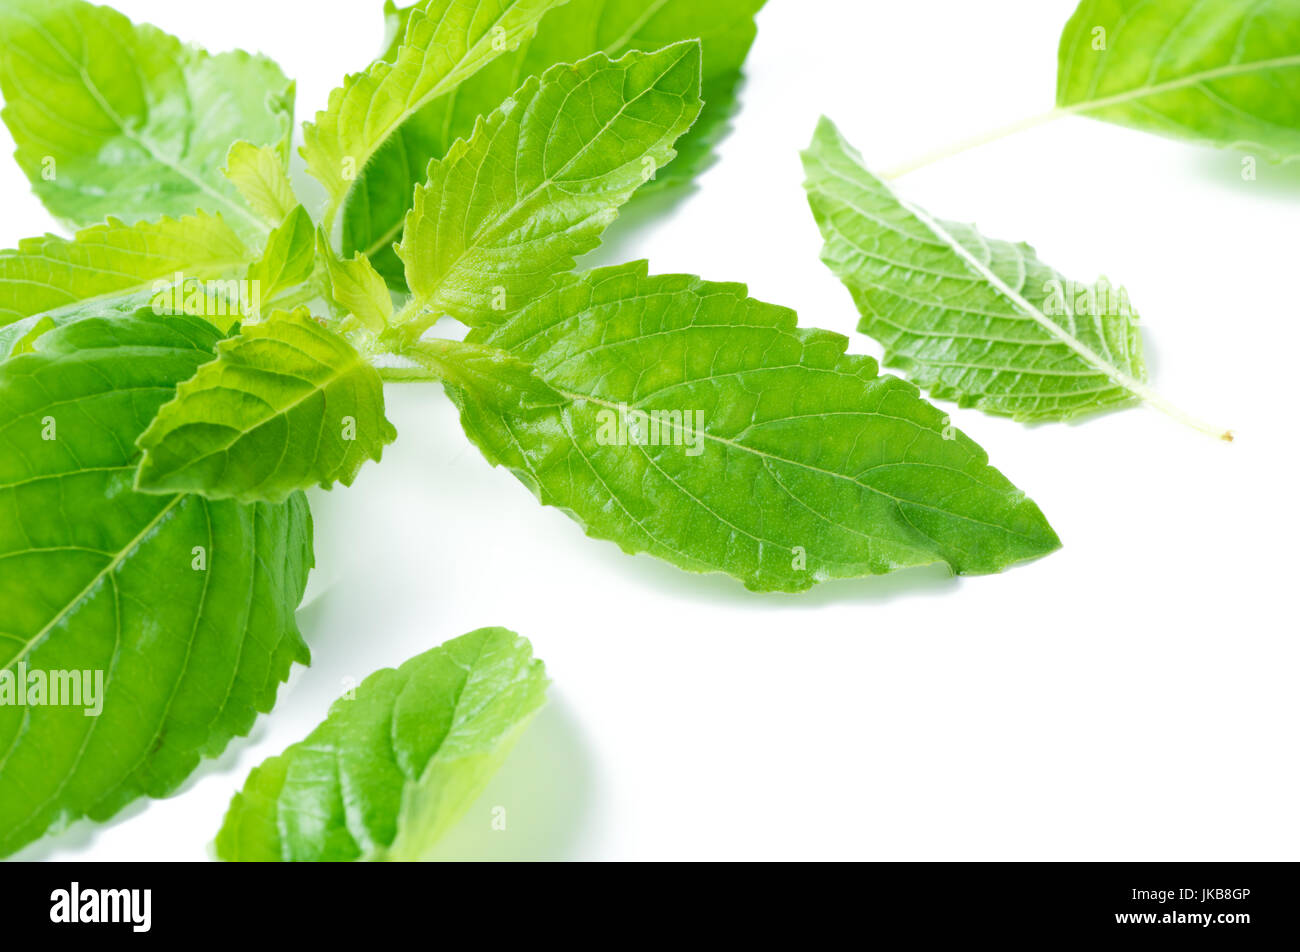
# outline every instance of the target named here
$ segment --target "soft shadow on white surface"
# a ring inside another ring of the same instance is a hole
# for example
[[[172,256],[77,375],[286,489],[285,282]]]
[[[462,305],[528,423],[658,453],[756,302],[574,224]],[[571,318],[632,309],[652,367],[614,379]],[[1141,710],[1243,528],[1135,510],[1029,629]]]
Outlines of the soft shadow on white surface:
[[[804,593],[757,593],[746,590],[740,582],[721,573],[703,574],[690,573],[668,563],[644,554],[629,557],[621,552],[614,552],[601,568],[622,582],[645,588],[648,597],[655,599],[678,599],[698,604],[754,606],[760,600],[766,610],[798,610],[832,604],[863,605],[888,602],[907,597],[954,589],[962,583],[944,563],[897,571],[887,575],[825,582]],[[588,540],[588,544],[602,544],[613,550],[613,544]]]
[[[440,861],[484,860],[503,861],[538,861],[571,859],[584,833],[589,830],[593,792],[593,772],[577,721],[553,686],[550,700],[518,742],[511,755],[466,814],[445,836],[428,858]]]
[[[1259,157],[1254,164],[1253,179],[1243,177],[1243,161],[1248,154],[1231,150],[1207,149],[1197,149],[1190,157],[1190,167],[1206,179],[1206,184],[1239,192],[1244,195],[1291,203],[1300,203],[1300,163],[1274,164]]]
[[[48,835],[6,858],[5,862],[44,862],[66,858],[57,854],[66,851],[88,850],[107,830],[133,819],[143,813],[149,805],[150,800],[137,800],[125,808],[106,823],[96,823],[83,819],[75,822],[61,832]]]
[[[659,191],[636,197],[619,212],[619,216],[602,236],[600,246],[579,260],[577,266],[579,270],[615,265],[644,258],[645,237],[647,230],[664,226],[671,218],[676,209],[699,190],[696,183],[681,183],[664,188]],[[650,271],[657,274],[652,260]]]

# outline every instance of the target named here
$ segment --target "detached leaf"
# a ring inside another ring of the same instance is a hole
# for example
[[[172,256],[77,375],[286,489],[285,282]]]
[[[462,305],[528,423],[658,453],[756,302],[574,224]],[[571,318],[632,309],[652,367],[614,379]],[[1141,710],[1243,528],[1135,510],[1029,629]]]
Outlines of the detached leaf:
[[[1300,0],[1216,0],[1212,3],[1183,0],[1083,0],[1065,27],[1060,41],[1057,104],[1062,109],[1158,134],[1257,153],[1277,162],[1300,158]]]
[[[543,13],[566,0],[427,0],[410,14],[402,42],[391,62],[377,61],[365,72],[352,75],[330,95],[328,108],[318,113],[315,122],[306,125],[303,154],[312,175],[324,185],[330,200],[326,220],[329,224],[359,172],[410,116],[434,99],[455,89],[459,84],[533,32]]]
[[[269,303],[280,293],[306,282],[313,274],[316,262],[316,226],[302,206],[297,206],[271,234],[261,258],[249,268],[248,279],[259,292],[258,298],[261,303]]]
[[[899,368],[934,396],[1023,420],[1061,420],[1135,402],[1145,376],[1136,316],[1109,286],[1089,287],[1095,307],[1079,311],[1072,283],[1039,261],[1030,247],[985,239],[970,226],[939,221],[902,201],[886,184],[866,170],[860,157],[829,120],[822,119],[809,149],[803,155],[809,201],[826,243],[821,257],[852,293],[863,319],[859,327],[886,347],[885,363]]]
[[[615,62],[599,53],[575,65],[561,65],[527,81],[503,107],[479,123],[469,141],[460,140],[444,160],[430,164],[428,183],[417,190],[398,253],[404,263],[413,301],[398,320],[412,322],[412,335],[447,314],[471,326],[498,321],[550,287],[554,276],[572,268],[575,257],[598,246],[601,234],[651,171],[672,159],[674,141],[689,128],[699,111],[700,44],[687,41],[650,54],[630,53]]]
[[[51,235],[21,241],[17,250],[0,252],[0,327],[29,316],[85,304],[139,295],[146,299],[159,283],[173,284],[177,272],[200,281],[242,273],[252,255],[239,238],[221,218],[201,213],[183,219],[126,225],[115,219],[81,231],[71,240]],[[145,302],[137,299],[132,309]]]
[[[568,403],[558,409],[525,416],[499,412],[465,392],[455,393],[466,431],[492,463],[506,465],[547,504],[563,508],[596,537],[614,541],[628,553],[647,552],[694,572],[727,572],[754,590],[800,591],[831,578],[853,577],[943,561],[958,573],[988,573],[1053,551],[1060,543],[1037,507],[988,463],[986,454],[901,379],[878,376],[875,360],[845,354],[846,338],[823,331],[798,329],[793,311],[748,298],[742,285],[709,283],[686,275],[649,276],[642,262],[576,276],[501,325],[472,330],[468,340],[513,352]]]
[[[385,417],[382,384],[378,373],[343,338],[319,325],[304,308],[291,313],[279,312],[264,323],[245,326],[238,336],[224,341],[217,347],[217,358],[177,387],[175,399],[163,407],[138,442],[144,453],[137,476],[137,487],[146,492],[197,492],[211,499],[279,502],[297,490],[316,485],[329,489],[336,480],[350,486],[366,459],[379,460],[383,449],[397,434]]]
[[[561,63],[575,63],[599,51],[614,59],[633,51],[647,51],[698,38],[703,46],[702,90],[704,107],[695,125],[678,141],[678,156],[639,191],[690,181],[712,162],[714,145],[722,138],[735,105],[741,70],[757,31],[753,19],[765,0],[657,0],[571,0],[545,14],[534,37],[524,40],[448,93],[427,104],[400,126],[359,175],[348,197],[344,218],[343,249],[364,252],[394,287],[405,288],[405,274],[391,247],[401,234],[404,216],[411,206],[413,189],[426,180],[428,161],[445,156],[457,139],[469,139],[479,116],[490,114],[527,79]],[[396,38],[385,59],[393,60],[413,7],[399,11],[389,7],[390,31]]]
[[[251,208],[272,224],[280,223],[292,213],[297,202],[280,149],[270,146],[256,146],[240,140],[231,147],[227,157],[226,177],[234,184]]]
[[[0,87],[6,102],[3,117],[18,147],[16,156],[38,196],[55,216],[79,226],[100,222],[112,214],[129,221],[192,214],[197,208],[224,213],[259,233],[265,228],[221,173],[232,141],[243,139],[258,144],[281,141],[292,122],[291,85],[272,60],[239,52],[211,56],[149,25],[136,26],[115,10],[74,0],[8,0],[0,8]]]
[[[547,681],[542,663],[533,659],[529,642],[504,628],[484,628],[450,641],[393,669],[382,669],[366,679],[351,697],[335,701],[325,721],[303,740],[253,770],[241,792],[235,795],[215,843],[217,857],[227,861],[299,861],[420,860],[476,799],[545,700]]]
[[[884,182],[866,170],[859,155],[824,117],[803,157],[809,201],[826,243],[821,257],[850,290],[863,318],[858,328],[886,346],[886,364],[899,367],[936,397],[1024,421],[1060,421],[1141,401],[1200,431],[1230,442],[1233,434],[1189,417],[1147,386],[1138,321],[1125,292],[1103,279],[1092,286],[1072,282],[1040,261],[1030,246],[986,239],[971,226],[939,220],[897,196]]]
[[[280,505],[244,506],[182,495],[144,496],[131,489],[136,437],[177,385],[212,357],[217,331],[199,319],[138,315],[84,319],[49,331],[38,340],[35,352],[0,363],[0,697],[10,691],[0,709],[0,855],[6,855],[74,818],[106,819],[139,796],[163,797],[174,791],[204,756],[217,756],[233,736],[247,734],[258,712],[268,711],[293,662],[309,660],[294,617],[312,563],[310,515],[303,495]],[[60,694],[66,704],[16,703],[18,684],[69,682],[70,673],[83,694]]]

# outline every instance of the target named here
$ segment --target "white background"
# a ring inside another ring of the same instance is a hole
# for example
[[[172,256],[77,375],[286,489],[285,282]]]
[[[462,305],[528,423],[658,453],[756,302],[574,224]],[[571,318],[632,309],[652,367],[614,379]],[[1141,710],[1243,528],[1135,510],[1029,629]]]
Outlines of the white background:
[[[1143,408],[1073,424],[1032,427],[953,408],[953,418],[1046,513],[1066,545],[1058,554],[994,577],[952,579],[932,570],[826,585],[806,596],[753,595],[725,576],[698,577],[586,538],[560,511],[543,509],[507,471],[491,469],[467,442],[439,388],[389,389],[399,441],[347,491],[314,494],[319,566],[300,617],[316,660],[284,690],[275,712],[166,801],[136,804],[108,826],[80,824],[21,853],[25,859],[203,859],[229,800],[252,766],[307,734],[344,684],[480,625],[505,624],[530,637],[554,680],[551,704],[439,854],[476,857],[1234,860],[1297,859],[1296,448],[1300,167],[1259,166],[1257,181],[1242,181],[1240,157],[1070,118],[904,178],[903,194],[941,217],[974,221],[990,236],[1033,242],[1047,261],[1078,280],[1104,273],[1126,285],[1143,318],[1154,385],[1176,404],[1236,430],[1236,444],[1221,444]],[[1056,44],[1072,0],[771,1],[761,16],[740,115],[718,163],[680,204],[619,221],[598,263],[649,257],[653,270],[748,282],[754,296],[798,308],[802,322],[853,334],[853,351],[879,354],[861,334],[849,295],[818,261],[820,239],[803,196],[798,152],[825,111],[878,169],[1052,105]],[[344,72],[362,68],[381,45],[380,0],[119,0],[121,10],[218,51],[240,46],[269,53],[299,82],[300,120],[318,109]],[[0,168],[0,245],[47,230],[49,220],[12,162]],[[489,830],[494,805],[507,807],[507,832]]]

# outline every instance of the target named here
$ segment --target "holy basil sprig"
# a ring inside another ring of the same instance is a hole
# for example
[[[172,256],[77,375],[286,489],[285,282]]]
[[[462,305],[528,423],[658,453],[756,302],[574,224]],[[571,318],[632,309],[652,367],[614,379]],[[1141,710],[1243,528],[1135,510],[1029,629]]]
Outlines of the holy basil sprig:
[[[163,796],[269,707],[292,662],[308,658],[292,618],[313,558],[305,489],[349,482],[396,437],[382,406],[384,380],[444,383],[476,445],[596,536],[694,571],[726,572],[756,591],[802,591],[819,582],[938,562],[964,573],[994,572],[1060,545],[1040,511],[908,383],[878,373],[874,360],[846,355],[842,336],[797,327],[794,312],[749,298],[742,287],[678,275],[651,276],[643,262],[579,275],[571,270],[639,189],[676,165],[682,137],[695,132],[691,170],[720,126],[719,112],[704,113],[703,88],[732,88],[752,38],[756,0],[705,5],[608,0],[596,39],[568,35],[561,0],[429,0],[408,16],[392,58],[348,79],[306,131],[306,166],[326,184],[326,206],[314,216],[289,184],[287,134],[291,87],[270,61],[237,53],[215,57],[80,0],[14,0],[0,5],[0,85],[22,164],[54,214],[85,227],[72,239],[36,238],[0,255],[0,598],[0,688],[23,666],[109,671],[99,721],[67,708],[0,709],[0,853],[13,851],[68,817],[105,818],[138,795]],[[385,807],[363,831],[344,818],[350,843],[292,818],[314,816],[331,791],[284,784],[310,766],[311,750],[293,749],[252,778],[222,847],[256,856],[418,855],[467,801],[540,698],[542,676],[512,634],[478,632],[379,680],[406,677],[428,704],[376,687],[320,729],[340,755],[353,756],[345,722],[368,730],[399,712],[422,754],[370,791]],[[451,106],[474,112],[420,161],[421,175],[397,205],[396,256],[372,260],[331,228],[375,177],[416,116]],[[447,732],[437,752],[427,745],[443,699],[480,689],[510,699],[491,734]],[[471,325],[464,342],[430,335],[444,316]],[[592,2],[571,0],[574,18],[590,17]],[[48,145],[54,172],[39,175]]]

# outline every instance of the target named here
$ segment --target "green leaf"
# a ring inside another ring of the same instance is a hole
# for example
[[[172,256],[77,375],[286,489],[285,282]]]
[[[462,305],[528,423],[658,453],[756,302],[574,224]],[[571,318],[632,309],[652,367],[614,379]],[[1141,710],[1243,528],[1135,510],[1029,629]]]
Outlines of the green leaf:
[[[1126,293],[1104,279],[1090,286],[1072,282],[1040,261],[1031,246],[987,239],[971,226],[938,220],[901,198],[869,171],[832,122],[823,117],[803,158],[809,202],[825,241],[821,258],[851,291],[862,318],[858,328],[883,343],[886,365],[899,368],[934,397],[1025,421],[1059,421],[1145,401],[1191,425],[1228,440],[1230,435],[1184,416],[1147,387],[1140,330]]]
[[[304,308],[291,313],[278,312],[264,323],[246,325],[238,336],[224,341],[217,347],[217,357],[176,388],[175,399],[163,406],[138,443],[144,454],[137,477],[137,488],[149,493],[197,492],[211,499],[279,502],[295,491],[317,485],[330,489],[335,480],[349,486],[367,459],[380,460],[383,446],[395,440],[396,432],[384,415],[382,382],[376,370],[341,337],[315,322]]]
[[[318,253],[325,261],[331,288],[331,296],[336,303],[372,332],[379,333],[388,327],[394,312],[392,297],[386,284],[367,258],[358,254],[351,259],[343,260],[334,255],[323,233],[318,233],[317,242]]]
[[[298,286],[312,277],[316,263],[316,225],[302,206],[297,206],[271,234],[261,258],[250,267],[247,278],[258,291],[257,298],[261,303],[268,303],[285,290]]]
[[[689,128],[699,111],[700,45],[692,40],[650,54],[630,53],[615,62],[598,53],[575,65],[561,65],[527,81],[503,107],[481,121],[469,141],[459,140],[445,159],[430,164],[428,183],[417,190],[399,251],[413,299],[396,321],[409,324],[413,336],[445,314],[472,326],[497,321],[549,288],[555,275],[573,268],[575,257],[594,248],[620,208],[653,171],[673,158],[673,142]]]
[[[396,288],[405,288],[404,272],[391,247],[400,236],[406,212],[411,208],[413,188],[425,181],[428,161],[445,156],[456,140],[472,136],[477,118],[493,111],[529,78],[561,63],[575,63],[599,51],[614,59],[632,51],[651,51],[683,40],[700,39],[703,46],[702,90],[705,105],[693,128],[678,141],[678,157],[658,171],[640,192],[691,180],[712,162],[712,149],[723,136],[734,108],[743,65],[757,30],[753,18],[766,0],[655,0],[571,0],[546,14],[532,40],[524,40],[515,51],[505,54],[449,93],[427,104],[398,128],[361,173],[349,195],[344,216],[343,245],[346,252],[360,251],[371,257],[380,273]],[[387,10],[399,40],[412,8],[400,11]],[[391,60],[397,51],[394,45],[385,58]]]
[[[886,184],[865,169],[861,158],[829,120],[823,119],[803,156],[809,202],[825,241],[822,259],[850,290],[863,318],[858,328],[884,344],[886,364],[900,369],[936,397],[1025,420],[1054,420],[1133,403],[1136,395],[1112,379],[1121,373],[1135,380],[1145,379],[1138,325],[1126,316],[1066,313],[1053,320],[1046,313],[1055,282],[1069,283],[1037,260],[1029,246],[986,240],[970,226],[936,221],[905,204]]]
[[[1158,134],[1258,153],[1274,161],[1300,158],[1300,0],[1216,0],[1212,3],[1183,0],[1083,0],[1065,27],[1060,41],[1057,105],[1064,110]]]
[[[236,188],[220,174],[232,142],[241,138],[257,144],[281,141],[292,123],[292,87],[272,60],[240,52],[212,56],[148,25],[136,26],[116,11],[75,0],[9,0],[0,6],[0,84],[6,103],[2,116],[18,146],[16,157],[45,206],[57,217],[78,226],[101,222],[111,215],[130,221],[191,214],[198,208],[225,213],[255,232],[264,232],[265,224],[247,209]]]
[[[216,840],[216,856],[227,861],[422,860],[436,841],[470,807],[544,701],[547,684],[543,663],[533,659],[528,641],[505,628],[484,628],[450,641],[393,669],[382,669],[366,679],[352,696],[335,701],[326,719],[308,737],[252,770],[243,790],[234,797]]]
[[[245,141],[238,141],[230,148],[224,173],[235,186],[252,209],[272,224],[280,223],[292,213],[297,202],[289,177],[286,162],[279,149],[271,146],[257,146]]]
[[[136,437],[180,382],[211,358],[218,332],[199,319],[142,315],[84,319],[52,330],[37,339],[35,352],[0,363],[0,662],[0,696],[41,672],[51,685],[56,672],[92,672],[83,683],[95,693],[93,705],[17,704],[13,694],[0,707],[0,856],[75,818],[106,819],[137,797],[171,794],[204,756],[216,756],[233,736],[247,734],[258,712],[268,711],[293,662],[307,663],[308,653],[293,619],[312,563],[310,514],[301,494],[277,506],[210,502],[194,495],[144,496],[131,490]],[[102,674],[102,693],[94,688],[94,672]],[[103,702],[97,717],[85,711]]]
[[[52,235],[23,240],[16,250],[0,252],[0,327],[32,315],[119,298],[150,295],[160,283],[172,284],[177,273],[201,280],[219,278],[242,272],[252,255],[222,218],[201,213],[192,217],[126,225],[115,219],[79,232],[72,241]]]
[[[464,392],[454,392],[467,433],[492,463],[507,465],[542,501],[569,512],[594,537],[614,541],[628,553],[647,552],[694,572],[727,572],[754,590],[800,591],[827,579],[853,577],[943,561],[958,573],[988,573],[1053,551],[1060,544],[1038,508],[986,461],[988,456],[904,381],[878,374],[875,360],[845,354],[847,339],[827,331],[798,329],[793,311],[747,298],[743,285],[710,283],[685,275],[648,276],[644,261],[578,276],[499,326],[474,329],[468,340],[512,352],[569,402],[564,407],[527,416],[504,414]]]
[[[544,13],[566,0],[428,0],[410,15],[402,41],[391,62],[377,61],[367,71],[347,77],[343,85],[331,93],[327,109],[318,113],[314,123],[306,124],[303,152],[309,172],[325,186],[329,200],[325,222],[329,225],[356,177],[403,123],[432,100],[447,93],[531,33]]]

